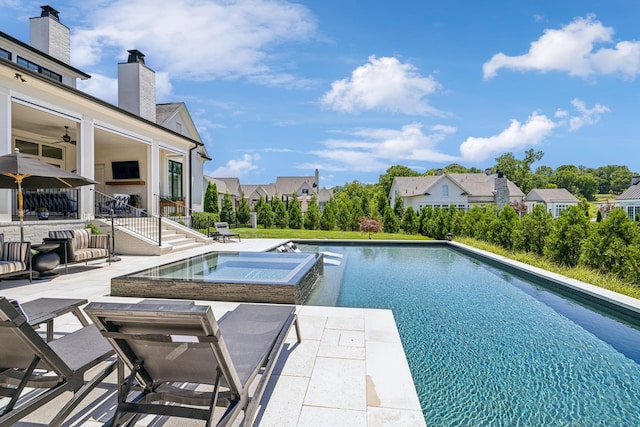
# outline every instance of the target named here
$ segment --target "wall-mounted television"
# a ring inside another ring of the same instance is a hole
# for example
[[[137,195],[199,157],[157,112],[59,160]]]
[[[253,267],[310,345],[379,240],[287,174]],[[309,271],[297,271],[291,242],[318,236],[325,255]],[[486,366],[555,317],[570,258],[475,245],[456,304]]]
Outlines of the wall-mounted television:
[[[140,179],[139,163],[136,159],[131,161],[120,161],[112,162],[112,173],[113,179]]]

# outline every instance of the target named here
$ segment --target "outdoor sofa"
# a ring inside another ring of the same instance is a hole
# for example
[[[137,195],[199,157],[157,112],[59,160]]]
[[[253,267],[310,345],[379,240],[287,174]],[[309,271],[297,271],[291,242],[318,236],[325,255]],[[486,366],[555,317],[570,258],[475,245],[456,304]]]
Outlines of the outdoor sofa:
[[[4,242],[4,234],[0,233],[0,280],[2,278],[28,274],[30,282],[32,280],[31,259],[31,247],[30,242]]]
[[[69,264],[89,261],[99,259],[108,259],[110,264],[111,259],[110,254],[110,236],[105,234],[93,235],[89,229],[83,228],[84,229],[61,230],[49,231],[49,237],[42,240],[46,243],[59,244],[59,248],[56,251],[60,257],[61,263],[65,264],[65,270],[67,270]]]

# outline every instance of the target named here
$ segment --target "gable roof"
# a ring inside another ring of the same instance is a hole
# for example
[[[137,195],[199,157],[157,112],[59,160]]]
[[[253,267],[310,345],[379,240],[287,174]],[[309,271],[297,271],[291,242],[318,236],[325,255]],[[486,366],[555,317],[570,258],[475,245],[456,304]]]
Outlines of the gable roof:
[[[276,190],[279,194],[286,195],[291,195],[298,192],[299,189],[306,184],[309,187],[317,190],[317,183],[315,183],[315,176],[302,176],[300,177],[277,177],[275,185]]]
[[[640,200],[640,183],[635,183],[637,184],[632,185],[626,190],[615,199],[617,200]]]
[[[495,181],[497,174],[488,175],[484,173],[453,173],[436,176],[400,177],[394,177],[399,192],[402,197],[408,197],[427,194],[442,180],[447,178],[462,190],[462,192],[470,196],[479,197],[493,197],[495,189]],[[507,179],[507,183],[510,197],[523,197],[524,193],[512,182]]]
[[[525,198],[526,201],[534,202],[555,203],[579,203],[578,199],[566,189],[562,188],[556,189],[534,189],[529,192]]]
[[[239,178],[215,178],[207,176],[206,175],[205,179],[210,182],[216,184],[216,187],[219,194],[229,194],[237,197],[241,197],[241,188]]]

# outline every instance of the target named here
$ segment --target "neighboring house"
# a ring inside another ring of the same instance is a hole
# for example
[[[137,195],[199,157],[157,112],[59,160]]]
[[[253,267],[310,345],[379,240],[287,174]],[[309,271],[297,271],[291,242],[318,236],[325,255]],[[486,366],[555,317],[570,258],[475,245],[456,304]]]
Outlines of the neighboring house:
[[[239,202],[242,195],[242,189],[238,178],[213,178],[208,176],[204,178],[207,183],[207,187],[209,182],[216,185],[217,190],[218,194],[218,204],[219,210],[222,206],[222,202],[225,196],[225,195],[229,195],[233,203],[236,208],[239,206]]]
[[[512,202],[521,200],[525,194],[516,185],[501,174],[471,173],[455,173],[451,174],[441,174],[434,176],[402,177],[394,177],[389,195],[390,206],[394,206],[397,197],[401,197],[405,208],[412,206],[415,211],[419,211],[426,206],[448,208],[453,205],[457,209],[466,211],[472,207],[488,204],[496,204],[501,207]]]
[[[540,204],[544,205],[546,210],[555,218],[560,216],[561,212],[570,206],[576,206],[579,204],[579,200],[566,189],[562,188],[556,189],[534,189],[530,191],[524,199],[528,212],[532,212],[535,205]]]
[[[635,220],[635,218],[640,216],[640,176],[634,176],[632,179],[631,186],[616,198],[616,202],[617,206],[624,209],[629,218]]]
[[[322,210],[326,204],[333,196],[333,190],[325,188],[318,190],[319,178],[319,172],[316,168],[314,176],[309,176],[289,177],[283,176],[277,177],[275,183],[267,184],[260,184],[240,185],[239,178],[220,178],[206,177],[206,181],[216,183],[219,193],[232,194],[237,205],[242,194],[244,194],[244,198],[248,200],[250,208],[253,211],[257,201],[261,198],[268,201],[275,197],[280,197],[286,204],[295,195],[301,205],[301,209],[303,213],[307,211],[307,206],[313,194],[316,194],[319,206]]]
[[[137,196],[141,208],[156,214],[159,205],[156,194],[185,202],[188,207],[201,210],[204,194],[203,177],[203,162],[210,159],[184,103],[155,105],[155,72],[145,65],[144,55],[136,50],[130,50],[127,62],[118,64],[118,107],[76,89],[76,79],[87,80],[90,76],[70,65],[70,29],[60,22],[59,12],[49,6],[42,6],[41,16],[30,19],[30,44],[24,43],[0,31],[0,127],[9,131],[0,132],[0,155],[13,152],[16,147],[22,152],[99,182],[95,190],[109,195],[124,193]],[[79,189],[76,218],[86,220],[94,217],[94,194],[89,187]],[[11,190],[0,190],[0,222],[16,220],[16,209]]]

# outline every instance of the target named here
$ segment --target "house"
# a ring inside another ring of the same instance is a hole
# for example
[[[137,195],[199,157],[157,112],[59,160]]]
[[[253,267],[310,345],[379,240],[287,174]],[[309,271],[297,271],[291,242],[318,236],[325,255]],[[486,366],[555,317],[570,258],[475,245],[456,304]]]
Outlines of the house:
[[[616,198],[616,202],[617,206],[625,210],[629,218],[634,220],[638,217],[640,217],[640,176],[633,176],[630,187],[622,193]]]
[[[566,189],[562,188],[558,188],[556,189],[532,189],[527,195],[524,200],[528,212],[532,211],[535,205],[540,204],[544,205],[546,210],[555,218],[559,216],[563,210],[571,206],[576,206],[580,203],[578,199]]]
[[[496,174],[480,173],[459,173],[445,174],[440,172],[435,176],[401,177],[394,177],[389,195],[390,204],[394,207],[397,196],[402,198],[404,208],[412,206],[415,211],[419,211],[426,206],[446,208],[453,206],[457,209],[468,211],[471,207],[489,204],[496,204],[500,207],[522,199],[524,194],[519,188],[500,173]]]
[[[282,176],[276,177],[276,182],[268,184],[240,184],[239,178],[221,178],[205,177],[208,182],[216,183],[219,195],[219,204],[226,193],[230,194],[237,205],[242,194],[247,199],[251,210],[253,211],[256,203],[260,199],[268,201],[275,197],[280,197],[286,204],[295,196],[300,204],[302,212],[306,212],[308,204],[313,194],[316,195],[320,208],[323,209],[326,204],[333,196],[333,190],[324,188],[318,189],[319,179],[319,172],[316,168],[314,176],[300,176],[296,177],[286,176]]]
[[[114,105],[78,90],[76,84],[78,79],[85,80],[92,77],[70,65],[70,29],[61,22],[59,12],[49,6],[41,6],[41,15],[30,19],[30,43],[26,43],[0,31],[0,125],[6,131],[0,133],[0,155],[13,152],[15,148],[34,157],[99,182],[94,188],[84,187],[73,191],[77,207],[73,217],[85,221],[94,218],[95,198],[100,192],[108,196],[124,193],[135,196],[141,207],[150,213],[158,213],[158,195],[183,202],[190,208],[201,211],[204,194],[203,164],[210,158],[184,103],[156,104],[155,89],[155,72],[146,65],[144,53],[134,49],[129,50],[128,61],[118,64],[118,105]],[[0,190],[0,223],[17,220],[15,194],[9,190]]]

